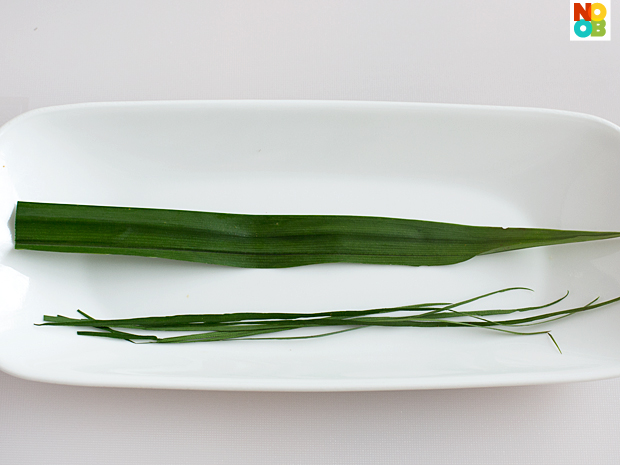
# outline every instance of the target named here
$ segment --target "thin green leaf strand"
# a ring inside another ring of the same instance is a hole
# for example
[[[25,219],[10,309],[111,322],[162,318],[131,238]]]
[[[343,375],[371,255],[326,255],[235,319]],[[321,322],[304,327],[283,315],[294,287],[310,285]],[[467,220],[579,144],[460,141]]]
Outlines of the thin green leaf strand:
[[[179,315],[106,320],[96,319],[78,309],[83,318],[71,318],[59,315],[55,316],[45,315],[40,326],[66,326],[94,328],[98,331],[78,331],[78,335],[125,340],[136,343],[177,343],[210,342],[232,340],[272,340],[305,339],[328,336],[372,326],[395,327],[475,327],[516,335],[534,335],[547,334],[561,354],[560,346],[548,330],[536,331],[523,331],[517,328],[547,323],[579,313],[610,305],[620,301],[620,297],[602,301],[596,298],[585,305],[556,311],[510,319],[490,320],[491,316],[535,311],[556,305],[568,298],[568,292],[562,297],[541,305],[508,309],[467,310],[461,312],[458,308],[506,292],[531,289],[519,287],[512,287],[491,292],[455,303],[430,303],[388,308],[309,313],[251,313],[247,312],[222,314]],[[344,325],[346,329],[334,329],[313,335],[270,336],[266,335],[306,328],[336,328]],[[136,334],[111,328],[118,328],[160,332],[175,331],[192,333],[173,337],[160,337],[154,334]],[[405,316],[389,316],[388,313],[410,312]]]

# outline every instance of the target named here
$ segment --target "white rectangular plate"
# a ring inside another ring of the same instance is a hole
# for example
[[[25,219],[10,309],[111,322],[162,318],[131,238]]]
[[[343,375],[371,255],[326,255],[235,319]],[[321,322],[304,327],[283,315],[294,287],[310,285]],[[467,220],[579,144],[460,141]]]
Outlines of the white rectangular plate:
[[[620,129],[600,118],[547,110],[397,103],[215,101],[82,104],[29,111],[0,129],[0,264],[0,369],[33,380],[82,385],[204,389],[317,391],[411,389],[536,384],[620,376],[620,307],[615,305],[548,324],[563,351],[561,355],[546,336],[515,336],[474,328],[371,328],[318,339],[281,341],[244,341],[171,345],[143,344],[77,336],[73,328],[37,327],[44,314],[75,316],[78,308],[98,318],[242,311],[316,311],[382,307],[434,301],[454,301],[506,287],[523,286],[535,289],[498,296],[486,304],[506,307],[537,305],[572,291],[564,306],[580,306],[598,296],[604,299],[620,295],[620,240],[524,250],[478,257],[461,264],[442,267],[413,267],[334,264],[271,270],[252,270],[134,257],[81,255],[12,250],[11,231],[16,200],[248,213],[376,215],[486,225],[620,231],[620,182]]]

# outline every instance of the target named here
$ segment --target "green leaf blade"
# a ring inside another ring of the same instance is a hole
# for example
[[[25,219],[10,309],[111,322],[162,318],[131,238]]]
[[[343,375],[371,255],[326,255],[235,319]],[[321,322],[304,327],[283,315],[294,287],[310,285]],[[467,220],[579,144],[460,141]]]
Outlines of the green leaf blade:
[[[15,226],[15,248],[42,251],[124,255],[154,257],[247,268],[281,268],[324,263],[349,263],[420,266],[435,266],[459,263],[479,255],[526,248],[614,238],[620,236],[619,232],[573,231],[538,229],[486,227],[403,219],[374,217],[314,215],[249,215],[173,210],[18,202]]]

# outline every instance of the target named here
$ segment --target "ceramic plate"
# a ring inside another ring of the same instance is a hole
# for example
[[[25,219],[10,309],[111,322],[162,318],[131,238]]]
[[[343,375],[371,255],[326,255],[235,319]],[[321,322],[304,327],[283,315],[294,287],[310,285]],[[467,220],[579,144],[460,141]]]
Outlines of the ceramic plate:
[[[559,353],[547,336],[514,336],[474,328],[371,328],[318,339],[282,341],[246,341],[167,345],[143,344],[77,336],[72,328],[35,327],[44,314],[76,315],[79,308],[98,318],[241,311],[315,311],[385,307],[433,301],[454,301],[506,287],[525,286],[534,290],[501,295],[484,305],[509,307],[541,304],[571,291],[565,306],[582,305],[598,296],[604,299],[620,295],[620,240],[547,247],[478,257],[464,263],[442,267],[413,267],[330,264],[287,269],[251,270],[147,258],[20,251],[12,250],[12,224],[16,200],[248,213],[377,215],[483,225],[620,231],[620,128],[592,116],[545,110],[399,103],[226,101],[81,104],[26,112],[0,130],[0,216],[0,369],[32,380],[81,385],[197,389],[320,391],[443,388],[535,384],[620,376],[620,308],[617,304],[549,324],[563,354]]]

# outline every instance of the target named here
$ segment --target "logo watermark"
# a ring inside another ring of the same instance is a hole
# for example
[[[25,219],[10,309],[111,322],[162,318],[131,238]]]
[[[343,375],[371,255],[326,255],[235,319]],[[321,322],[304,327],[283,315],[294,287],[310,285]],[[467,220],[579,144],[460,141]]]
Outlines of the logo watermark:
[[[611,0],[607,0],[603,2],[591,3],[570,2],[570,41],[609,41],[611,36]]]

